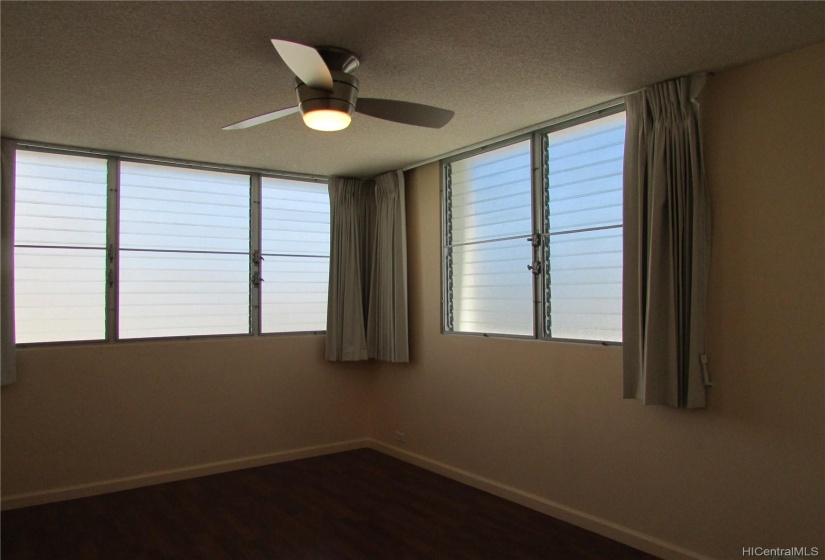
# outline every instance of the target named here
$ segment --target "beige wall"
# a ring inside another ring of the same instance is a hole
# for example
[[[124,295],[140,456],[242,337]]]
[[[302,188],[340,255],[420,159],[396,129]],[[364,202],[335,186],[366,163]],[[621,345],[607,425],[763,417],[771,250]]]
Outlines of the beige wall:
[[[243,461],[250,458],[364,438],[367,428],[369,372],[349,366],[333,366],[323,361],[323,336],[301,336],[167,341],[22,349],[18,354],[18,382],[2,389],[2,491],[4,497],[89,484],[104,484],[122,478],[161,474],[177,469],[192,469],[224,461]]]
[[[825,266],[825,43],[814,47],[715,75],[703,95],[707,172],[713,204],[714,233],[708,326],[710,371],[716,383],[706,410],[686,412],[621,400],[621,348],[447,335],[440,334],[439,166],[433,164],[408,174],[408,194],[412,365],[376,378],[374,388],[374,437],[391,445],[394,429],[407,433],[407,450],[712,558],[740,558],[744,546],[817,546],[825,553]]]
[[[408,174],[409,277],[412,363],[405,366],[358,366],[324,363],[321,337],[238,338],[23,349],[19,354],[19,382],[2,390],[2,490],[4,497],[341,442],[370,436],[391,446],[395,429],[407,432],[404,449],[656,540],[715,558],[739,558],[742,546],[818,546],[825,552],[825,407],[825,215],[825,95],[825,44],[715,75],[704,93],[707,167],[714,212],[714,247],[710,288],[709,349],[711,373],[717,384],[704,411],[679,411],[621,400],[621,347],[440,335],[440,221],[438,165],[427,166]]]

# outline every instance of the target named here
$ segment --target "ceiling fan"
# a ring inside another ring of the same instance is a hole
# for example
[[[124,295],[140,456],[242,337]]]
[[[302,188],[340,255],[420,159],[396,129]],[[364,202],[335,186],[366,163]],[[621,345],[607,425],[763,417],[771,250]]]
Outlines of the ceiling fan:
[[[358,79],[351,74],[359,65],[359,58],[350,51],[335,47],[314,47],[272,38],[273,45],[283,60],[296,76],[295,80],[298,105],[263,114],[228,125],[222,130],[232,130],[248,128],[300,112],[306,125],[311,128],[324,131],[342,130],[350,124],[352,112],[356,112],[389,121],[430,128],[441,128],[453,118],[455,112],[431,106],[396,100],[358,97]]]

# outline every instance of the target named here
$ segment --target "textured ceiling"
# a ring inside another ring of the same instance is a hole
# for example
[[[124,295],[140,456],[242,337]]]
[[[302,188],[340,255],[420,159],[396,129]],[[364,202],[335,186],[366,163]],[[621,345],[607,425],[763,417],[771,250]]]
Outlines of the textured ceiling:
[[[0,65],[3,137],[188,160],[306,173],[366,176],[417,162],[609,100],[653,82],[702,70],[720,70],[825,40],[825,2],[133,2],[1,2],[0,7]],[[454,109],[456,116],[443,130],[419,129],[356,114],[349,129],[332,134],[308,130],[297,115],[242,131],[221,131],[222,126],[251,116],[296,104],[291,74],[269,42],[275,37],[313,45],[335,45],[359,53],[362,65],[357,71],[362,96],[393,98]]]

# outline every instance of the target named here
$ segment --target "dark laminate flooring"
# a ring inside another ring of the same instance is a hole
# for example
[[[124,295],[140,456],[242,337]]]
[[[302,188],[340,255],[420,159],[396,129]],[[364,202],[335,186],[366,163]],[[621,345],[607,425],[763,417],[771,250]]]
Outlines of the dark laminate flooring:
[[[372,450],[364,449],[58,503],[2,512],[2,559],[214,559],[237,560],[255,559],[322,560],[345,559],[565,559],[643,560],[655,557]]]

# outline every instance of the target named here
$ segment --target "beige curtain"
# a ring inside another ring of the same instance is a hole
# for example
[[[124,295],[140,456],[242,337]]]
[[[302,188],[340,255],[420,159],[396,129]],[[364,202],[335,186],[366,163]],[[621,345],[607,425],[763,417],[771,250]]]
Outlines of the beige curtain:
[[[326,359],[333,361],[351,361],[367,359],[366,327],[369,296],[368,283],[371,274],[370,243],[374,229],[373,225],[374,213],[373,181],[335,177],[331,177],[329,184],[331,223],[330,269],[326,340]]]
[[[624,397],[640,399],[643,403],[690,408],[703,408],[706,403],[705,313],[710,241],[710,207],[704,177],[697,96],[704,84],[705,76],[693,76],[660,83],[626,97],[627,121],[624,163],[624,288],[623,319]]]
[[[2,162],[2,180],[0,194],[0,338],[0,384],[6,385],[16,382],[16,359],[14,305],[14,278],[13,274],[14,246],[15,157],[16,142],[2,138],[0,158]]]
[[[329,187],[331,210],[331,250],[326,345],[326,359],[332,361],[354,361],[372,358],[395,362],[409,362],[407,319],[406,240],[403,174],[399,171],[387,173],[373,180],[364,180],[334,177],[330,179]]]
[[[395,171],[378,176],[375,181],[376,222],[373,253],[374,258],[371,278],[367,330],[368,353],[371,358],[392,362],[409,362],[407,296],[405,194],[403,171]]]

